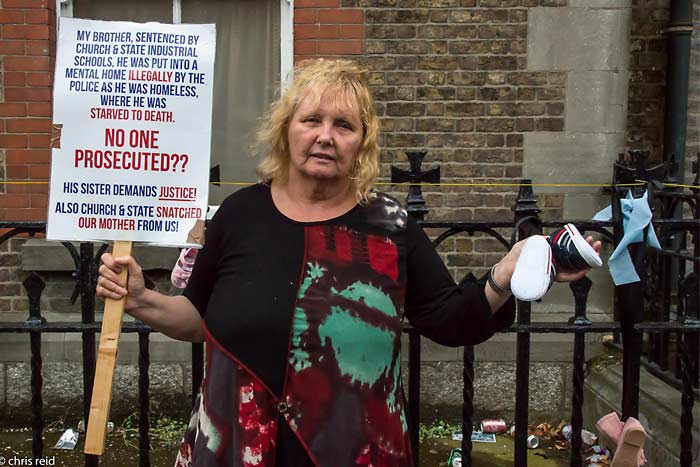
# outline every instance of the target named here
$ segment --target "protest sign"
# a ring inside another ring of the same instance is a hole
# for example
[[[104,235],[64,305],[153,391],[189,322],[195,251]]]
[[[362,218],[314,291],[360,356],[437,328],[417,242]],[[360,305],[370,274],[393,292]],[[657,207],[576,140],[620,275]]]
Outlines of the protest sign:
[[[52,136],[52,158],[47,230],[47,238],[53,240],[126,240],[178,246],[201,246],[208,194],[215,31],[214,25],[170,25],[155,23],[108,22],[68,18],[61,18],[54,86],[54,130]]]
[[[207,206],[215,36],[215,25],[168,25],[152,23],[109,22],[62,18],[58,42],[54,89],[54,122],[51,142],[52,158],[47,230],[49,240],[114,240],[113,256],[131,255],[132,240],[164,245],[202,246]],[[104,449],[112,386],[121,330],[125,298],[118,300],[106,299],[84,453],[102,455]],[[120,281],[126,284],[127,270],[120,272]]]

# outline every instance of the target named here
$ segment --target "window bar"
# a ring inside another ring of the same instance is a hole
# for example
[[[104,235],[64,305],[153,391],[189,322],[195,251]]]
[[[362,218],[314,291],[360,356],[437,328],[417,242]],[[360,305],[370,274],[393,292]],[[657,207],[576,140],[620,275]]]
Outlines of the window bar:
[[[696,333],[678,333],[678,340],[681,359],[682,383],[681,408],[681,422],[680,443],[681,447],[680,460],[681,467],[691,467],[693,460],[693,422],[694,386],[700,385],[700,368],[699,364],[700,344],[700,336]],[[679,316],[686,324],[696,324],[700,319],[700,289],[697,272],[693,271],[679,284]],[[695,254],[698,254],[698,235],[693,236]]]
[[[294,22],[294,5],[293,0],[280,0],[280,81],[284,90],[290,82],[294,64],[294,56],[293,43],[294,36],[293,32]]]
[[[31,363],[31,395],[32,417],[32,456],[34,460],[43,459],[43,433],[44,427],[43,408],[42,389],[43,383],[42,372],[41,331],[30,331]],[[25,323],[29,325],[42,325],[46,320],[41,316],[40,307],[40,298],[45,285],[44,281],[33,271],[22,283],[27,293],[29,304],[29,317]]]
[[[149,345],[149,331],[139,332],[139,356],[138,360],[139,376],[139,467],[150,467],[150,440],[149,436],[150,422],[149,381],[149,368],[150,364]]]
[[[678,284],[677,276],[680,262],[678,258],[669,256],[662,256],[659,258],[662,265],[659,271],[661,275],[663,292],[659,309],[660,314],[657,320],[667,322],[671,320],[671,312],[674,293],[677,298]],[[666,371],[675,366],[675,359],[672,355],[672,351],[677,351],[677,342],[674,342],[674,335],[671,333],[657,336],[658,350],[658,362],[661,368]],[[672,198],[667,198],[663,204],[664,210],[664,218],[672,218],[678,202]],[[680,246],[678,233],[674,232],[667,237],[663,248],[675,251],[677,246]]]
[[[619,189],[616,185],[618,178],[621,178],[622,169],[625,159],[625,153],[618,153],[618,161],[613,164],[613,184],[610,191],[612,218],[613,247],[617,246],[623,238],[624,233],[622,212],[620,205],[620,201],[623,189]],[[613,295],[613,320],[616,322],[621,322],[622,306],[622,297],[618,288],[614,286]],[[621,330],[613,332],[613,343],[621,347],[622,345],[622,335]]]
[[[668,273],[669,258],[659,255],[652,254],[649,255],[647,268],[650,272],[651,283],[648,298],[648,305],[649,311],[645,311],[645,317],[653,321],[664,321],[666,307],[670,305],[670,280],[664,275]],[[648,347],[647,354],[649,361],[656,363],[662,370],[666,370],[667,366],[664,362],[664,347],[663,343],[667,336],[651,333],[647,337],[648,341]]]
[[[81,321],[83,325],[90,325],[95,323],[95,291],[96,281],[94,265],[98,259],[94,257],[94,244],[89,242],[80,242],[80,254],[77,256],[76,289],[80,294],[81,304]],[[82,330],[83,372],[83,407],[84,423],[86,430],[89,422],[90,404],[92,397],[96,360],[95,330]],[[99,457],[95,455],[85,454],[85,467],[96,467],[99,463]]]
[[[691,467],[693,462],[693,454],[692,450],[693,440],[693,407],[694,403],[693,384],[698,378],[698,373],[693,371],[693,366],[691,362],[690,355],[693,350],[697,352],[697,345],[693,346],[693,341],[697,344],[697,335],[692,336],[688,333],[679,333],[678,338],[681,347],[682,377],[683,386],[681,398],[681,420],[680,443],[681,448],[680,457],[680,467]]]
[[[516,380],[515,429],[515,442],[514,463],[515,467],[527,467],[527,447],[528,425],[529,366],[530,362],[530,332],[517,332]],[[518,301],[518,324],[525,325],[530,324],[531,303]]]
[[[461,445],[462,453],[462,467],[472,467],[473,463],[472,456],[472,444],[471,437],[473,429],[473,419],[474,407],[473,403],[474,393],[474,389],[473,385],[474,379],[474,347],[470,345],[464,346],[463,357],[463,399],[462,422],[462,441]]]
[[[527,467],[527,448],[528,426],[529,398],[530,332],[518,332],[516,340],[516,379],[515,428],[514,467]],[[531,185],[532,181],[528,179],[523,179],[513,210],[515,214],[516,223],[514,233],[521,240],[533,234],[541,233],[541,221],[538,216],[540,210],[537,206],[537,201]],[[517,300],[517,321],[519,325],[531,325],[531,303]]]
[[[182,22],[182,8],[181,0],[173,0],[172,9],[172,14],[173,18],[172,19],[173,24],[181,24]]]
[[[573,371],[573,389],[572,400],[571,431],[572,435],[570,465],[574,467],[582,467],[581,453],[582,449],[582,438],[581,433],[583,425],[584,381],[585,375],[584,371],[585,359],[585,333],[575,333],[574,340]],[[593,323],[586,317],[586,305],[589,292],[592,286],[592,282],[587,276],[569,284],[575,299],[575,316],[569,320],[570,324],[581,325],[589,325]]]
[[[688,288],[688,277],[686,276],[687,270],[686,265],[688,261],[680,260],[677,272],[676,284],[677,284],[676,312],[674,320],[679,321],[683,320],[688,310],[685,301],[685,295]],[[676,379],[682,381],[683,365],[682,359],[683,357],[683,342],[684,336],[677,335],[675,342],[676,355],[674,357],[674,363],[673,372]],[[684,252],[687,248],[686,232],[681,230],[680,235],[681,239],[680,243],[681,247],[680,250]],[[696,275],[691,277],[697,277]]]
[[[57,27],[57,33],[60,28],[60,17],[73,17],[73,0],[56,0],[56,11],[57,19],[56,23]]]
[[[643,274],[646,237],[642,245],[634,245],[629,247],[635,269],[640,273],[641,281],[634,283],[618,286],[622,291],[622,299],[623,311],[621,317],[621,322],[623,349],[623,377],[622,400],[622,411],[625,419],[631,416],[638,419],[639,405],[639,391],[633,388],[639,388],[643,334],[635,330],[634,325],[642,321],[643,309],[643,295],[645,278]]]
[[[640,282],[615,286],[621,331],[623,354],[623,370],[622,407],[623,420],[631,416],[637,418],[639,405],[640,354],[642,349],[642,334],[634,330],[634,325],[641,320],[643,312],[644,290],[643,285]],[[639,175],[639,170],[632,169],[644,160],[644,152],[634,150],[629,152],[632,160],[630,164],[625,164],[624,159],[615,164],[613,184],[620,183],[631,175],[640,178],[646,177],[646,173]],[[623,219],[620,203],[620,194],[616,186],[611,190],[613,222],[613,228],[616,247],[624,234]],[[640,248],[638,244],[628,247],[635,269],[644,281],[642,268],[645,250]],[[632,188],[633,195],[646,188],[636,191]],[[644,243],[646,242],[647,232],[645,232]]]
[[[409,395],[409,416],[410,420],[409,433],[414,460],[414,465],[419,465],[419,441],[420,419],[420,379],[421,357],[421,337],[419,333],[412,328],[409,332],[409,385],[408,389]]]

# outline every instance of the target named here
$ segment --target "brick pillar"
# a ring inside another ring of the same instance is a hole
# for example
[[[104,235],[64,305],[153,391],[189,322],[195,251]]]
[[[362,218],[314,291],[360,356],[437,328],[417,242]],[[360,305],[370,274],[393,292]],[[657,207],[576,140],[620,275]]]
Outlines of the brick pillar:
[[[0,220],[46,220],[48,185],[3,183],[3,181],[39,181],[48,179],[50,164],[50,139],[52,108],[52,86],[55,57],[56,27],[55,0],[2,0],[0,7],[0,139]]]
[[[321,57],[329,57],[345,55],[359,55],[363,53],[364,21],[362,9],[353,8],[341,8],[340,0],[296,0],[295,4],[294,19],[294,55],[295,63],[307,59]]]

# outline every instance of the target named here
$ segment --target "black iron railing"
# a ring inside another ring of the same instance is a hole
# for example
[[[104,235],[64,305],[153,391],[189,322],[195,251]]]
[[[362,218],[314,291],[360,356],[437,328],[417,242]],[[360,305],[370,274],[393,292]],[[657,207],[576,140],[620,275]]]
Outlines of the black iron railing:
[[[682,392],[680,452],[681,467],[692,466],[692,410],[698,396],[699,366],[698,334],[700,330],[698,291],[700,256],[700,189],[667,189],[658,181],[665,179],[664,167],[648,167],[643,153],[633,152],[630,160],[616,163],[610,192],[614,218],[609,222],[573,221],[582,232],[597,232],[603,241],[616,245],[622,237],[623,229],[619,200],[627,189],[617,186],[639,180],[644,180],[654,212],[653,222],[664,250],[652,253],[638,246],[629,248],[642,282],[615,287],[614,321],[593,323],[586,317],[586,303],[592,283],[588,277],[570,284],[576,311],[568,322],[531,322],[531,304],[518,301],[516,324],[503,332],[517,333],[515,423],[515,467],[527,466],[528,403],[529,391],[530,337],[533,333],[574,333],[573,371],[571,467],[581,467],[585,339],[585,333],[617,333],[616,345],[623,349],[623,385],[621,398],[623,417],[638,416],[640,367],[643,365]],[[83,354],[84,419],[88,419],[96,359],[95,333],[100,331],[101,323],[95,322],[95,290],[98,262],[107,245],[96,248],[92,243],[81,243],[79,252],[70,242],[65,245],[74,260],[76,284],[72,299],[81,299],[82,322],[48,322],[41,316],[40,301],[45,282],[32,271],[23,283],[29,299],[29,317],[25,322],[0,324],[0,333],[29,333],[31,345],[32,454],[35,459],[43,456],[42,368],[41,333],[81,333]],[[432,222],[423,220],[427,211],[419,183],[439,181],[439,170],[421,171],[424,153],[409,153],[411,171],[392,170],[392,182],[412,182],[407,203],[408,209],[426,228],[443,229],[433,242],[436,246],[453,235],[482,233],[496,239],[506,251],[514,241],[572,221],[545,222],[540,218],[535,195],[528,181],[523,182],[513,209],[514,220],[499,222]],[[149,335],[153,330],[141,322],[123,324],[123,332],[139,334],[139,438],[140,466],[149,466]],[[413,451],[418,457],[420,365],[420,336],[407,324],[404,329],[409,337],[408,419]],[[471,467],[471,435],[473,423],[474,369],[474,347],[464,347],[463,466]],[[44,233],[46,224],[35,222],[0,222],[0,228],[8,231],[0,237],[0,245],[16,235]],[[203,376],[203,344],[192,344],[192,395],[194,400]],[[85,466],[99,465],[97,456],[85,455]],[[679,205],[687,206],[691,216],[678,219]],[[511,238],[507,239],[499,231],[511,231]],[[463,280],[476,280],[472,275]]]
[[[605,242],[618,245],[624,233],[620,201],[629,189],[636,198],[646,190],[654,215],[654,226],[664,249],[649,254],[646,248],[635,244],[629,248],[635,269],[642,278],[641,282],[615,287],[614,322],[593,323],[586,316],[586,302],[592,283],[588,277],[570,284],[575,304],[575,313],[568,323],[531,322],[531,303],[518,301],[517,323],[505,332],[516,332],[515,467],[527,466],[530,336],[534,333],[574,333],[573,367],[571,467],[581,467],[582,461],[583,396],[586,333],[615,333],[623,354],[623,382],[621,401],[623,417],[638,417],[640,368],[645,367],[682,392],[681,407],[680,466],[692,466],[692,409],[698,396],[700,348],[697,341],[700,328],[698,289],[700,282],[700,188],[685,190],[664,187],[662,182],[673,167],[673,161],[649,167],[647,153],[632,150],[627,158],[623,154],[614,167],[613,181],[610,188],[613,218],[610,222],[565,220],[552,222],[542,222],[530,181],[523,180],[513,209],[513,222],[422,222],[423,227],[446,229],[433,241],[436,246],[448,238],[461,232],[486,234],[494,238],[507,249],[515,240],[542,233],[544,227],[558,227],[568,222],[575,223],[581,232],[597,232]],[[473,405],[474,353],[472,347],[464,347],[463,466],[471,467],[471,435],[473,424]],[[421,166],[425,153],[408,153],[411,164],[411,176],[404,174],[393,181],[419,183],[429,173],[434,184],[434,171],[422,172]],[[407,200],[408,210],[422,220],[427,211],[419,186],[412,186]],[[417,427],[416,409],[409,391],[412,425]],[[511,229],[510,244],[494,229]],[[659,364],[672,357],[676,363],[672,372]],[[419,378],[410,371],[410,386],[419,387]],[[682,204],[691,212],[689,218],[682,218]],[[697,175],[693,185],[699,186]],[[638,187],[628,186],[641,181]]]

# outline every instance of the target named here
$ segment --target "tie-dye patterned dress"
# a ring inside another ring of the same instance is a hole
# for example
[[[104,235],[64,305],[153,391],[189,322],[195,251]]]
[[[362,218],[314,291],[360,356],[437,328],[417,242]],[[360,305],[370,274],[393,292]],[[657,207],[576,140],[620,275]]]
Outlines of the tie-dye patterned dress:
[[[205,376],[175,466],[274,467],[318,466],[339,467],[404,467],[413,466],[400,373],[401,322],[405,316],[421,333],[442,344],[456,346],[481,342],[514,321],[513,300],[493,315],[483,294],[483,282],[457,286],[423,232],[392,197],[375,192],[366,206],[359,205],[340,217],[322,222],[302,223],[286,218],[273,204],[269,186],[258,185],[240,190],[225,200],[207,229],[205,246],[199,253],[184,294],[203,315],[206,338]]]

